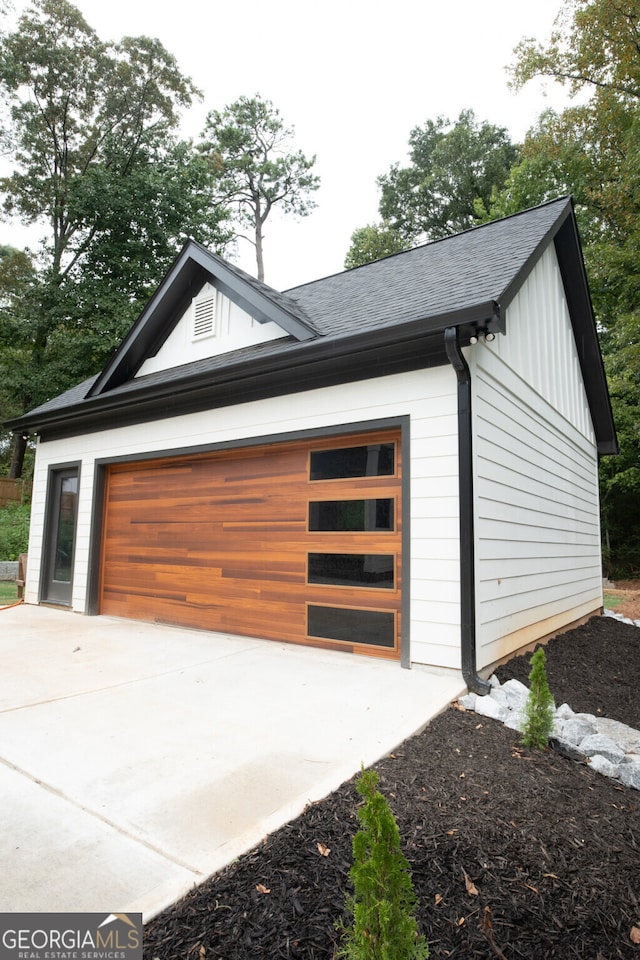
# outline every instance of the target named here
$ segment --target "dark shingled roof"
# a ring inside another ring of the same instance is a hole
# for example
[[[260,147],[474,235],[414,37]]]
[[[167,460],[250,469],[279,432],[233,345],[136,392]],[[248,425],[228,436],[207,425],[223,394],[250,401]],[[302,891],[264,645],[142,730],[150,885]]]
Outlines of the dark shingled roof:
[[[286,296],[300,306],[311,321],[325,335],[334,336],[358,329],[366,329],[461,313],[494,302],[505,308],[504,296],[554,227],[560,216],[569,212],[571,202],[564,198],[515,216],[492,222],[457,235],[422,246],[352,270],[287,290]]]
[[[571,200],[562,198],[510,217],[347,271],[279,293],[191,241],[186,244],[162,283],[103,372],[9,424],[14,428],[40,432],[43,439],[75,434],[119,424],[139,422],[275,395],[447,362],[442,331],[456,325],[462,345],[481,330],[504,331],[504,312],[551,239],[555,244],[601,452],[614,452],[615,433]],[[195,293],[208,279],[260,321],[275,321],[289,333],[287,337],[136,378],[135,374],[146,358],[157,352]]]

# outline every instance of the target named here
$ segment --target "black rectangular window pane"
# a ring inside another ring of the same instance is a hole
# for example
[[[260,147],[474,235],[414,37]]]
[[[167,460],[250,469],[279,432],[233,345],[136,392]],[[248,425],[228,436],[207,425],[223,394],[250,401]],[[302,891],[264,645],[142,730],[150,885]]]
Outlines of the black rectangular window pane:
[[[338,608],[310,605],[308,609],[308,635],[325,639],[338,640],[380,647],[394,648],[395,643],[395,618],[393,613],[376,611]]]
[[[392,442],[327,450],[312,451],[310,457],[310,480],[321,480],[344,479],[358,477],[381,476],[393,475],[395,470],[395,446]]]
[[[73,550],[75,533],[78,490],[78,474],[71,476],[62,476],[60,483],[60,493],[58,507],[58,525],[53,568],[53,579],[58,581],[71,583]]]
[[[325,501],[309,502],[309,531],[363,531],[394,530],[394,502],[392,498],[381,499]]]
[[[308,556],[308,582],[315,584],[329,584],[334,585],[394,589],[394,555],[311,553]]]

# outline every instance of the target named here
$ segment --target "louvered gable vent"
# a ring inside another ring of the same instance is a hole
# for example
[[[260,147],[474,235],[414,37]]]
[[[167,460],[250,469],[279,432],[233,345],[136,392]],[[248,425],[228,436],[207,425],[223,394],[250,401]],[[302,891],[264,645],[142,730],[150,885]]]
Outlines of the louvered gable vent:
[[[215,334],[215,292],[207,292],[204,296],[200,296],[194,301],[193,310],[193,339],[198,339]]]

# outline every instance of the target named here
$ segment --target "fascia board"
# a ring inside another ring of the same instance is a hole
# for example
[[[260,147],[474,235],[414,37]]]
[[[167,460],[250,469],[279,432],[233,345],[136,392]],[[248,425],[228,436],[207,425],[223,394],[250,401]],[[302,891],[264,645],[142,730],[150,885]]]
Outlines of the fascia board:
[[[290,312],[239,276],[220,259],[203,248],[194,244],[190,254],[193,260],[209,272],[211,281],[217,288],[260,323],[275,322],[299,341],[305,341],[316,338],[320,335],[312,326]]]
[[[556,219],[549,227],[525,262],[502,292],[499,298],[500,307],[503,317],[512,301],[513,301],[547,248],[548,244],[553,240],[566,220],[572,214],[572,205],[571,198],[567,198]]]

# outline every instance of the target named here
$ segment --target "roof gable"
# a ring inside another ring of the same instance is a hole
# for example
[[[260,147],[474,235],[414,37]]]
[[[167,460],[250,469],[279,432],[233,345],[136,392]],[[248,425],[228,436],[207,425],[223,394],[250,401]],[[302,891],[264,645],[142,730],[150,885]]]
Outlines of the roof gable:
[[[307,319],[302,308],[281,294],[256,280],[238,268],[226,262],[194,241],[188,241],[145,308],[124,339],[118,350],[94,382],[87,396],[97,396],[115,388],[135,376],[147,358],[156,356],[198,292],[208,283],[260,324],[274,323],[297,340],[304,341],[318,336],[318,332]]]
[[[259,322],[220,291],[211,282],[206,282],[198,291],[155,355],[147,357],[135,374],[136,378],[203,360],[288,336],[287,332],[274,321]]]

